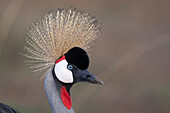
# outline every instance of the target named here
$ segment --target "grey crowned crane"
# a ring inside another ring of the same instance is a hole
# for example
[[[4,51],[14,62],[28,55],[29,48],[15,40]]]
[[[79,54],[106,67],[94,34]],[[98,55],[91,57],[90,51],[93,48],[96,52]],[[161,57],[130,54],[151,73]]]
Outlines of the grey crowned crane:
[[[93,42],[100,33],[101,26],[96,19],[97,18],[92,17],[89,13],[75,9],[72,8],[68,9],[59,9],[56,11],[51,11],[48,13],[44,14],[42,18],[38,20],[30,26],[30,28],[27,33],[26,39],[27,45],[24,47],[26,51],[22,54],[29,59],[25,61],[32,70],[34,72],[42,75],[40,79],[44,79],[44,89],[53,113],[74,113],[72,107],[72,103],[70,94],[70,90],[73,85],[78,82],[87,82],[95,84],[103,84],[102,80],[92,74],[88,70],[89,62],[89,58],[87,53],[90,53],[90,49],[93,43]],[[18,113],[11,108],[3,104],[0,104],[0,111],[3,113]]]

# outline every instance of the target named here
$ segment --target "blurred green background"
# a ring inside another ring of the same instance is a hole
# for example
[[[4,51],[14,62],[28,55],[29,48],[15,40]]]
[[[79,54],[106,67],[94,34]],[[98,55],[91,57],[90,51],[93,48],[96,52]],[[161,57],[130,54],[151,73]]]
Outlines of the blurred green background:
[[[0,102],[7,104],[15,108],[22,113],[50,113],[51,111],[43,89],[43,81],[41,81],[37,78],[33,76],[25,66],[23,57],[19,54],[23,49],[25,33],[25,30],[29,28],[30,23],[43,15],[43,13],[53,9],[73,6],[83,10],[89,11],[93,15],[102,23],[102,34],[95,44],[91,58],[90,71],[98,76],[106,83],[102,86],[100,86],[82,83],[76,84],[71,91],[74,111],[78,113],[170,113],[170,11],[170,0],[0,0]]]

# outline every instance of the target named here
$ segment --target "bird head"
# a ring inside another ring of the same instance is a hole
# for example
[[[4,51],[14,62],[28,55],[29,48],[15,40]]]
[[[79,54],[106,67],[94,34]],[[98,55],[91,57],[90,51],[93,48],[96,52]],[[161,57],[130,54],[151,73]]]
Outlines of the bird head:
[[[89,63],[90,63],[89,58],[87,54],[83,49],[78,47],[75,47],[71,49],[66,53],[59,58],[56,62],[54,68],[54,73],[56,77],[60,82],[65,83],[72,83],[83,82],[87,82],[95,84],[103,84],[102,80],[96,76],[92,74],[88,71]]]

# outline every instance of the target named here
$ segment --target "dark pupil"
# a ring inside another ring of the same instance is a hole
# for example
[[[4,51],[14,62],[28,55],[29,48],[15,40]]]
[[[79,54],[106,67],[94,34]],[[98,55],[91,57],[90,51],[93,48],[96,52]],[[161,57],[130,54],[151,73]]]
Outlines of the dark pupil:
[[[72,65],[68,65],[68,69],[71,70],[73,69],[73,66]]]

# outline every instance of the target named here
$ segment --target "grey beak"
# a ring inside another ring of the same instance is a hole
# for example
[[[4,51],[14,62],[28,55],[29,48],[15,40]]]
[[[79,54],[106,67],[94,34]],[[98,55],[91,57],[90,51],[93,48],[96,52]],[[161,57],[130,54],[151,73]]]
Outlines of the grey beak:
[[[87,71],[89,70],[83,70],[83,72],[82,81],[89,82],[89,83],[103,85],[104,84],[102,80],[96,76],[92,74],[89,72]]]

